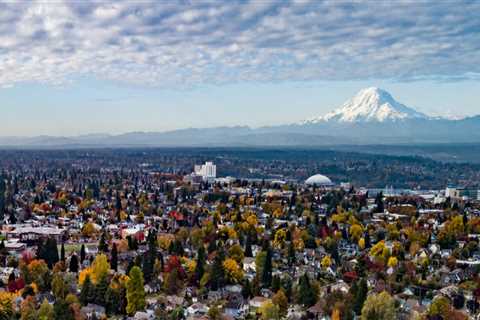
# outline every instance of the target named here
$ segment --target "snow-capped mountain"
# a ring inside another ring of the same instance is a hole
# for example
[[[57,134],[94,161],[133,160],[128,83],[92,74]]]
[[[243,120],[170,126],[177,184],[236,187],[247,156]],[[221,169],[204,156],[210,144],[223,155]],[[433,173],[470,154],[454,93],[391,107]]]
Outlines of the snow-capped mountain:
[[[404,105],[398,102],[386,91],[375,87],[371,87],[362,90],[352,98],[346,102],[339,108],[325,115],[305,121],[301,124],[312,124],[324,122],[339,122],[344,123],[367,122],[377,122],[400,121],[410,119],[428,119],[428,116]]]

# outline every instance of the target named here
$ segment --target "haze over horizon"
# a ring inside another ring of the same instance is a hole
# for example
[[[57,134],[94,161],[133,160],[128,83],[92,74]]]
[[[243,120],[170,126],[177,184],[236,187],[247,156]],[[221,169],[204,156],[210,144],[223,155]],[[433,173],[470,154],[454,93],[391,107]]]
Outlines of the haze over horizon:
[[[420,112],[436,116],[470,116],[480,113],[479,93],[480,65],[480,3],[470,1],[446,2],[428,1],[414,4],[410,2],[370,2],[264,1],[208,3],[203,1],[162,3],[136,2],[95,3],[85,2],[36,2],[0,4],[0,116],[3,120],[0,136],[24,136],[47,135],[68,136],[92,133],[121,133],[135,131],[163,131],[182,128],[243,125],[258,126],[292,123],[324,114],[338,107],[362,88],[374,86],[387,90],[400,102]]]

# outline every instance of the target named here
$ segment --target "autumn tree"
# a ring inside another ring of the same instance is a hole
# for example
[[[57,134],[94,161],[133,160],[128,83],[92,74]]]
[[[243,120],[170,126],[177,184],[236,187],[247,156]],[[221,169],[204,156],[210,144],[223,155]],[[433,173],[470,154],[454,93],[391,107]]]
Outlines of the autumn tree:
[[[260,315],[261,315],[260,319],[265,320],[279,320],[280,318],[280,311],[279,306],[275,305],[271,300],[267,300],[260,306],[259,311]]]
[[[241,282],[243,278],[243,271],[240,267],[236,260],[235,260],[231,258],[227,258],[223,263],[223,266],[225,270],[225,277],[228,282],[233,284]]]
[[[49,303],[47,299],[44,299],[38,311],[37,315],[39,320],[54,320],[54,313],[53,306]]]
[[[279,311],[281,316],[285,316],[287,314],[288,304],[288,299],[283,288],[282,288],[277,291],[277,292],[272,298],[272,302],[279,307]]]
[[[145,306],[145,298],[144,283],[143,274],[140,268],[135,265],[130,271],[128,279],[126,285],[127,292],[126,293],[128,303],[126,310],[129,315],[133,315],[138,311],[144,310]]]
[[[373,294],[368,296],[365,302],[361,312],[361,319],[364,320],[378,319],[389,320],[395,320],[396,318],[395,300],[385,291],[378,294]]]
[[[448,317],[451,307],[450,302],[446,297],[442,296],[437,296],[432,302],[428,310],[428,315],[432,317],[440,316],[443,319],[448,319]]]

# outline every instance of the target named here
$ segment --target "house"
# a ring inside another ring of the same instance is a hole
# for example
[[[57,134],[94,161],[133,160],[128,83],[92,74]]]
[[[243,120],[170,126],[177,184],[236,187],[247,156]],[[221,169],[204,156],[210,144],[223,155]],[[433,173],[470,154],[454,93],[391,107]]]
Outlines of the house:
[[[89,303],[88,305],[81,308],[81,313],[85,315],[86,319],[97,319],[106,317],[105,307],[94,304]]]
[[[260,308],[260,307],[264,302],[268,300],[267,298],[261,296],[257,296],[253,298],[249,301],[249,306],[252,308],[256,309]]]
[[[187,316],[198,316],[205,315],[208,313],[209,307],[208,308],[205,304],[199,303],[198,302],[189,306],[186,310]]]

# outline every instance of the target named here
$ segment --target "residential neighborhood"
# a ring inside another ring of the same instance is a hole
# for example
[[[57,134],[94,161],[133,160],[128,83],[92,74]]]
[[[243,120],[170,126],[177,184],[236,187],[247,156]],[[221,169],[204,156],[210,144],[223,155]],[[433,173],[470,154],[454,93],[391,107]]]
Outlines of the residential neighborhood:
[[[480,313],[480,280],[478,273],[480,266],[480,203],[449,186],[446,190],[396,193],[391,189],[375,190],[346,183],[336,183],[320,173],[298,182],[216,178],[209,172],[208,179],[192,179],[192,174],[181,175],[161,172],[130,162],[123,168],[107,166],[101,168],[82,166],[77,164],[58,168],[45,164],[35,167],[7,167],[0,180],[0,208],[2,216],[0,314],[3,319],[324,319],[475,319]]]

